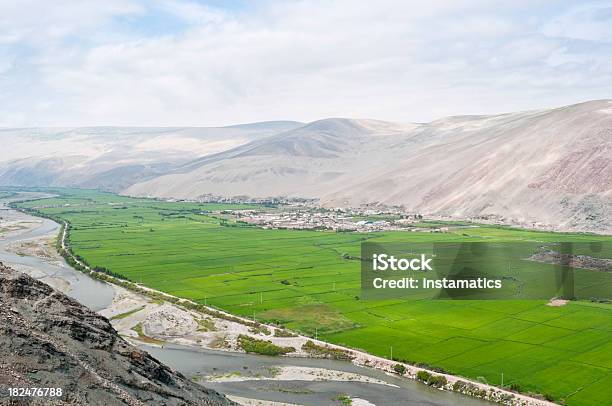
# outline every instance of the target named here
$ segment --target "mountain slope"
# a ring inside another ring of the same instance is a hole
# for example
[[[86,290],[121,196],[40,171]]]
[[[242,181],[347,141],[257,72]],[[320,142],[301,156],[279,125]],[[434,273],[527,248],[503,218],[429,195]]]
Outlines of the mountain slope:
[[[163,174],[176,167],[202,156],[222,151],[298,127],[301,123],[285,121],[277,121],[213,128],[144,128],[116,127],[60,128],[0,129],[0,143],[5,147],[0,150],[0,185],[25,186],[70,186],[99,188],[115,191],[122,190],[132,184]]]
[[[402,125],[365,120],[329,119],[316,122],[197,160],[148,181],[138,183],[126,189],[126,194],[180,198],[197,198],[204,194],[231,196],[246,195],[256,197],[285,196],[317,198],[327,206],[358,206],[365,203],[379,203],[405,206],[406,210],[457,217],[494,216],[528,225],[551,226],[560,229],[586,230],[612,232],[612,101],[588,102],[556,109],[489,116],[451,117],[426,124]]]
[[[338,184],[353,178],[359,169],[371,171],[385,162],[372,155],[373,140],[377,140],[376,148],[386,151],[390,142],[403,135],[405,129],[414,127],[369,120],[325,119],[261,140],[197,160],[149,182],[141,183],[127,189],[126,193],[167,197],[197,198],[202,192],[229,196],[242,195],[261,197],[281,196],[318,197],[336,190]]]
[[[63,395],[58,397],[8,398],[8,392],[4,389],[0,394],[0,404],[7,404],[52,405],[129,405],[133,406],[150,405],[186,405],[219,406],[235,404],[216,392],[205,388],[190,381],[180,374],[173,371],[146,353],[131,346],[118,335],[108,320],[96,314],[69,297],[26,275],[5,267],[0,262],[0,384],[3,388],[18,387],[62,388]]]

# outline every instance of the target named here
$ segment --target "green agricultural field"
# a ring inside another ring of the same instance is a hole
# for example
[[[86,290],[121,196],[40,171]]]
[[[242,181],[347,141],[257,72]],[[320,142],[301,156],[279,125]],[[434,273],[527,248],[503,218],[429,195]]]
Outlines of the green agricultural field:
[[[377,355],[394,358],[436,367],[451,373],[500,385],[503,372],[505,386],[519,384],[521,391],[547,394],[569,405],[602,405],[612,399],[612,309],[610,305],[584,301],[574,301],[562,307],[548,307],[545,300],[486,301],[389,299],[385,300],[365,300],[361,298],[359,263],[351,258],[359,255],[361,241],[391,242],[478,241],[591,241],[597,239],[610,242],[612,238],[580,234],[557,234],[496,227],[458,228],[445,233],[398,232],[361,234],[312,231],[266,230],[238,223],[221,215],[221,210],[252,207],[217,204],[176,203],[122,197],[107,193],[57,189],[60,197],[20,203],[21,208],[38,210],[42,214],[71,222],[70,240],[73,251],[93,266],[103,267],[126,278],[169,293],[263,321],[281,323],[288,328],[319,336],[327,341],[365,350]],[[582,297],[610,295],[610,273],[577,269],[580,275],[577,291]],[[520,264],[517,272],[538,272],[547,264]]]

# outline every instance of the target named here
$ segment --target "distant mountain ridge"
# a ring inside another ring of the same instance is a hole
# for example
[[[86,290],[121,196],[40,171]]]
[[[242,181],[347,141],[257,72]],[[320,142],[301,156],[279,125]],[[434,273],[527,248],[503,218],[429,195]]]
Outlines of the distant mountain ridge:
[[[209,128],[185,127],[150,128],[132,127],[37,128],[12,129],[8,128],[0,129],[0,144],[9,147],[0,150],[0,185],[25,186],[69,186],[91,188],[100,188],[117,192],[135,183],[166,173],[176,167],[205,155],[225,150],[290,129],[300,127],[303,123],[287,121],[278,121]]]
[[[331,119],[321,120],[197,160],[166,174],[128,187],[124,193],[135,195],[195,199],[206,193],[216,195],[265,197],[279,196],[317,198],[326,206],[357,206],[367,203],[404,206],[408,211],[461,218],[481,216],[491,216],[525,225],[551,226],[558,229],[612,233],[612,102],[603,99],[555,109],[486,116],[451,117],[424,124],[403,125],[370,120]]]
[[[42,154],[10,160],[0,154],[0,184],[54,185],[101,188],[138,196],[186,199],[198,199],[204,195],[266,197],[297,197],[318,199],[323,206],[358,206],[368,203],[403,206],[407,211],[458,218],[492,217],[517,224],[558,229],[612,233],[612,100],[597,100],[559,108],[485,116],[455,116],[418,124],[400,124],[381,121],[337,118],[319,120],[310,123],[284,122],[257,123],[212,129],[97,129],[87,136],[79,129],[53,134],[53,141],[37,142],[43,146],[56,143],[65,149],[51,156]],[[19,137],[2,137],[16,131],[29,137],[28,130],[0,130],[0,142],[15,146]],[[48,129],[37,129],[40,134],[50,137]]]

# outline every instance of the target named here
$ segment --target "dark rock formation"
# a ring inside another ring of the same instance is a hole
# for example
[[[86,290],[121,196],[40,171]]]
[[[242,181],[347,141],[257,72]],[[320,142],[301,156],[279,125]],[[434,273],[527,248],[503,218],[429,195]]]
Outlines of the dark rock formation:
[[[6,267],[0,263],[0,404],[5,405],[168,405],[232,405],[235,404],[218,393],[196,384],[161,363],[147,353],[132,346],[122,339],[107,320],[69,297],[30,277]],[[62,388],[62,397],[9,397],[9,387]]]

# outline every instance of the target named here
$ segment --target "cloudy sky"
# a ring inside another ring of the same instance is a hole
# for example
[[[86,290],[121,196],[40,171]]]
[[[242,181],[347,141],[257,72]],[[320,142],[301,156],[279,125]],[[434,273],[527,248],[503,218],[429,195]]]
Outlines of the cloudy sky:
[[[282,119],[308,121],[328,117],[373,118],[405,122],[422,122],[448,115],[492,113],[558,106],[593,99],[612,98],[612,1],[517,0],[505,2],[483,0],[373,1],[305,1],[77,0],[0,0],[0,126],[79,126],[86,125],[205,126]]]

